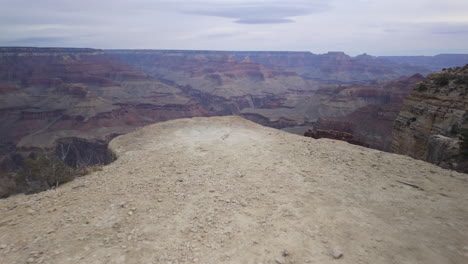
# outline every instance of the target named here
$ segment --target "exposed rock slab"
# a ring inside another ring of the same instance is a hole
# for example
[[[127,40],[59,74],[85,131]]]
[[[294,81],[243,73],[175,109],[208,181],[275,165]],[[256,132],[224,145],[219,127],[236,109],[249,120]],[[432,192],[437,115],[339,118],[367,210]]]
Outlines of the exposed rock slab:
[[[468,232],[468,188],[467,175],[442,169],[434,165],[407,157],[364,148],[339,141],[307,138],[264,127],[237,117],[218,117],[174,120],[149,126],[111,140],[110,147],[118,156],[118,160],[99,171],[50,191],[28,196],[18,195],[0,200],[0,262],[13,264],[29,262],[56,263],[273,263],[280,261],[286,263],[420,263],[431,264],[468,262]],[[338,260],[330,253],[337,248],[344,253]]]

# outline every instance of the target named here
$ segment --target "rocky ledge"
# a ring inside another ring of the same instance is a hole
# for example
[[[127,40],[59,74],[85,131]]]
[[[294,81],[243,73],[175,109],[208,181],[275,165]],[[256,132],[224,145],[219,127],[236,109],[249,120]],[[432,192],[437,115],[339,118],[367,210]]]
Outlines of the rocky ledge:
[[[261,126],[238,117],[217,117],[174,120],[149,126],[111,140],[110,147],[118,156],[117,160],[99,171],[48,191],[32,195],[16,195],[0,201],[0,259],[2,263],[296,263],[422,263],[429,264],[452,263],[468,263],[468,251],[466,247],[468,223],[468,190],[467,175],[443,169],[434,165],[404,156],[382,152],[328,139],[312,139]]]

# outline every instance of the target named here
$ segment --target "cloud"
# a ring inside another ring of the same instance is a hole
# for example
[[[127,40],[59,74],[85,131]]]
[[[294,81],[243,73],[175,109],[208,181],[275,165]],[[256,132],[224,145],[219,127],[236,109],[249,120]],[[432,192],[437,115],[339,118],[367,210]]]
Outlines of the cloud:
[[[430,23],[432,24],[426,24],[426,28],[427,27],[429,32],[431,32],[435,34],[450,35],[464,35],[468,34],[468,23],[438,23],[434,24]]]
[[[220,3],[214,4],[210,2],[203,2],[193,6],[193,5],[181,7],[180,11],[188,14],[204,16],[210,16],[235,19],[233,21],[240,24],[267,24],[290,23],[295,22],[291,17],[305,16],[314,13],[324,12],[330,9],[330,6],[327,1],[317,1],[313,0],[305,1],[288,1],[287,3],[276,1],[259,1]]]
[[[68,39],[61,37],[28,37],[26,38],[20,38],[4,42],[3,44],[7,45],[24,46],[37,46],[50,45],[50,43],[57,43],[57,44],[61,43],[65,43]]]
[[[418,51],[430,55],[433,50],[460,51],[468,52],[468,0],[426,0],[422,1],[394,0],[249,0],[82,0],[0,0],[0,45],[37,46],[57,46],[107,48],[124,48],[244,50],[309,50],[315,53],[325,53],[329,50],[342,50],[352,54],[370,53],[375,55],[395,54],[397,50]]]
[[[233,22],[240,24],[274,24],[287,23],[291,23],[295,22],[294,20],[285,18],[257,18],[253,19],[239,19]]]

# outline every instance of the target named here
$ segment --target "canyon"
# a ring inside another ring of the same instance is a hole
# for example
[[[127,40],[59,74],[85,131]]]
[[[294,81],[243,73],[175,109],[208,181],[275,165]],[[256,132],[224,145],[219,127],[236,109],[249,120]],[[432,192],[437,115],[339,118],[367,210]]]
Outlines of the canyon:
[[[425,75],[434,70],[418,57],[413,61],[387,57],[376,57],[365,54],[354,57],[338,52],[315,54],[308,52],[191,51],[169,50],[112,50],[57,48],[26,48],[2,47],[0,51],[0,155],[0,198],[16,192],[36,192],[41,180],[31,175],[25,178],[11,172],[24,166],[24,160],[38,152],[52,152],[62,157],[67,165],[77,167],[109,163],[112,159],[107,152],[107,144],[112,138],[148,124],[185,117],[237,115],[264,125],[300,134],[312,128],[317,129],[326,137],[338,132],[350,134],[353,141],[381,150],[391,150],[391,128],[406,95],[410,93],[415,84],[422,81]],[[439,61],[438,67],[448,67],[466,60],[463,54],[454,59]]]

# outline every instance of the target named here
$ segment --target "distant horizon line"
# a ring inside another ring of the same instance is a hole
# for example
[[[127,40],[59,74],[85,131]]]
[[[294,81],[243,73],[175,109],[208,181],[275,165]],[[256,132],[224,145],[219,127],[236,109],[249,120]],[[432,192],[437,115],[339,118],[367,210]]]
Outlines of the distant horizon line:
[[[369,53],[365,52],[354,56],[350,55],[344,51],[329,51],[325,53],[315,53],[311,51],[299,51],[277,50],[219,50],[215,49],[211,50],[205,49],[180,49],[140,48],[121,48],[111,49],[95,48],[85,47],[47,46],[43,47],[35,46],[0,46],[0,51],[7,49],[35,49],[50,50],[54,49],[63,50],[73,50],[106,51],[139,51],[143,52],[147,51],[178,52],[198,52],[221,53],[226,53],[230,52],[241,53],[307,53],[314,55],[339,54],[343,54],[351,57],[355,57],[359,56],[366,55],[374,57],[433,57],[443,55],[468,55],[468,53],[441,53],[433,55],[370,55]]]

